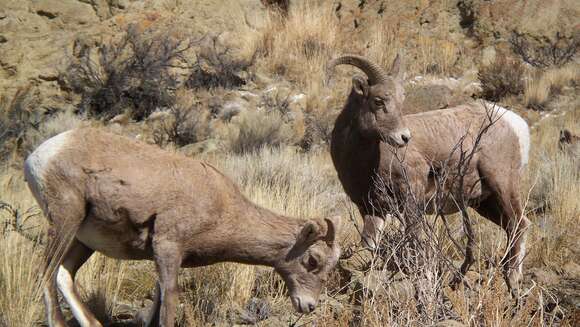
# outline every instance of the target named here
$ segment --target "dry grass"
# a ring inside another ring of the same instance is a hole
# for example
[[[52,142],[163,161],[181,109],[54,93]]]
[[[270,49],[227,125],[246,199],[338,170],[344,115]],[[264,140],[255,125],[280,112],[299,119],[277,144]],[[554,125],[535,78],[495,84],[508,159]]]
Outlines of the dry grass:
[[[276,112],[269,113],[256,111],[247,111],[242,114],[234,118],[233,124],[230,125],[228,130],[226,140],[231,151],[238,153],[254,152],[266,146],[278,147],[283,144],[288,144],[292,138],[292,131],[291,127],[284,123],[280,114]]]
[[[323,75],[323,68],[326,61],[334,55],[338,45],[337,37],[339,33],[338,24],[332,10],[332,4],[318,6],[312,1],[303,1],[296,4],[292,9],[288,17],[284,19],[275,13],[271,13],[267,18],[263,28],[256,34],[254,42],[255,49],[258,53],[258,65],[269,71],[285,76],[289,80],[296,82],[307,89],[314,83],[321,83]]]
[[[528,258],[530,262],[556,267],[571,261],[579,260],[579,254],[574,241],[580,236],[580,231],[577,227],[578,217],[580,217],[580,203],[578,196],[580,189],[580,165],[578,158],[574,158],[559,150],[557,143],[560,129],[567,128],[578,129],[580,125],[580,114],[576,111],[562,117],[558,117],[544,123],[533,136],[532,142],[535,146],[532,150],[532,155],[524,190],[529,190],[528,193],[531,204],[528,208],[542,207],[546,210],[540,210],[534,216],[538,228],[533,230],[535,237],[542,242],[535,243],[535,248]]]
[[[570,64],[563,67],[550,69],[545,71],[538,71],[533,74],[526,80],[524,94],[524,103],[526,107],[539,110],[545,110],[547,104],[553,97],[561,92],[564,87],[571,85],[578,85],[580,82],[580,66],[576,64]]]
[[[420,35],[418,39],[418,43],[419,55],[417,59],[417,63],[419,66],[419,71],[423,74],[444,75],[449,76],[454,66],[458,60],[461,53],[459,48],[455,43],[444,40],[439,40]]]
[[[0,237],[0,245],[2,249],[0,255],[0,326],[32,326],[42,320],[43,314],[43,307],[40,302],[39,273],[38,267],[41,265],[41,258],[42,248],[31,243],[27,240],[14,233],[9,233],[4,231]],[[0,219],[3,218],[0,212]]]

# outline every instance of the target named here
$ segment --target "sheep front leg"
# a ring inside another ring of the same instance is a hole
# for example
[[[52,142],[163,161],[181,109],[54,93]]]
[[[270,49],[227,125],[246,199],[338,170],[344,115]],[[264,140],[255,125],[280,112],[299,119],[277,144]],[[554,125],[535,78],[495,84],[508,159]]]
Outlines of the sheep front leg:
[[[161,298],[160,303],[159,318],[160,326],[165,327],[173,327],[175,322],[176,310],[178,298],[178,274],[182,259],[180,248],[177,243],[166,241],[159,241],[154,244],[155,261],[159,277],[159,282]]]

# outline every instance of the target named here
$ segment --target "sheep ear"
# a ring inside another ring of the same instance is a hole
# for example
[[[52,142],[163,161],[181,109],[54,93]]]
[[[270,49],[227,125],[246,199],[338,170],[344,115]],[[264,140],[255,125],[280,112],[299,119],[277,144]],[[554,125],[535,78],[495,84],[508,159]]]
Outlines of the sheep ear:
[[[297,244],[308,245],[309,245],[315,242],[319,237],[320,230],[320,226],[314,222],[310,221],[303,227],[299,235],[297,240]]]
[[[403,79],[404,67],[403,68],[402,58],[399,52],[397,54],[392,64],[390,71],[390,75],[398,79]]]
[[[329,218],[325,218],[325,221],[327,225],[327,232],[325,238],[325,242],[326,242],[328,246],[332,247],[337,239],[339,234],[340,234],[342,220],[340,216],[334,216]]]
[[[369,87],[368,83],[363,77],[359,76],[355,76],[352,80],[353,86],[353,90],[358,94],[362,96],[367,96]]]

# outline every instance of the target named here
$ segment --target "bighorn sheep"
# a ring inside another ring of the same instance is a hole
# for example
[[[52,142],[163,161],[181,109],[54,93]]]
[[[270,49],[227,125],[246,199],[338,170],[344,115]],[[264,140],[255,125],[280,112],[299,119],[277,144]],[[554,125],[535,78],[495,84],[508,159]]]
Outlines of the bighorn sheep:
[[[400,58],[396,57],[389,74],[376,64],[361,56],[347,55],[330,61],[327,65],[327,74],[337,65],[346,64],[358,67],[367,75],[368,79],[355,76],[352,81],[352,89],[344,107],[337,118],[332,134],[331,155],[340,180],[346,193],[357,206],[364,220],[363,239],[372,248],[384,224],[384,218],[377,213],[377,206],[387,212],[394,209],[387,206],[375,181],[380,180],[390,183],[392,193],[405,196],[413,194],[418,203],[423,203],[426,213],[433,213],[431,198],[436,191],[435,173],[456,164],[461,151],[453,151],[461,139],[467,153],[472,149],[480,127],[489,118],[490,110],[487,105],[476,103],[440,110],[403,116],[401,110],[404,99]],[[523,119],[513,112],[497,107],[498,120],[482,135],[477,150],[467,165],[463,188],[453,187],[452,192],[463,189],[462,198],[481,215],[502,227],[508,234],[508,252],[505,258],[506,280],[513,292],[522,274],[522,263],[525,253],[525,235],[529,222],[522,211],[522,205],[518,191],[523,169],[527,165],[530,139],[528,125]],[[468,242],[465,261],[461,269],[465,273],[473,261],[473,242]],[[459,211],[456,203],[445,203],[443,215]],[[468,228],[468,239],[473,240],[472,231]],[[401,155],[402,161],[398,160],[397,153]]]
[[[70,306],[75,317],[82,326],[101,326],[91,312],[82,304],[74,286],[75,273],[96,250],[112,258],[155,261],[159,277],[157,303],[147,320],[149,325],[156,316],[162,326],[173,326],[178,295],[177,275],[180,267],[198,267],[226,261],[271,266],[282,276],[288,288],[292,304],[297,312],[308,313],[314,310],[323,284],[329,272],[336,264],[341,252],[336,240],[340,227],[340,219],[336,217],[312,220],[285,217],[255,205],[242,195],[236,185],[210,164],[198,161],[120,136],[89,128],[64,132],[44,142],[25,161],[25,176],[30,189],[50,223],[45,258],[45,276],[49,276],[44,289],[49,326],[66,326],[57,300],[57,286]]]

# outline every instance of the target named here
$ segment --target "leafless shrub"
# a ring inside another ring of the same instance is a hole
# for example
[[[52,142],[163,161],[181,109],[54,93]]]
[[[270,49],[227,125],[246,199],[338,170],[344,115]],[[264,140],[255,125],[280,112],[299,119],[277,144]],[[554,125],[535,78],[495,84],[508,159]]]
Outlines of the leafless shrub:
[[[551,69],[539,69],[530,75],[530,77],[526,80],[523,100],[526,107],[541,111],[550,109],[550,102],[558,96],[566,86],[577,84],[580,79],[580,68],[576,67],[573,65],[569,65]]]
[[[511,36],[509,41],[513,51],[521,57],[523,61],[535,67],[542,68],[546,68],[552,66],[561,66],[571,61],[577,53],[580,46],[580,37],[577,36],[568,38],[557,32],[553,40],[545,39],[539,46],[537,41],[531,41],[526,35],[514,32]]]
[[[9,155],[15,151],[21,154],[22,147],[27,135],[32,130],[37,130],[42,120],[42,116],[38,111],[34,110],[34,98],[31,93],[31,86],[19,88],[11,99],[5,96],[0,97],[0,162],[9,157]]]
[[[7,218],[2,222],[0,222],[1,230],[3,234],[9,232],[14,231],[26,239],[36,244],[44,244],[41,233],[36,233],[33,231],[38,231],[39,226],[30,226],[29,219],[36,219],[42,215],[38,207],[32,207],[24,211],[21,210],[7,203],[0,200],[0,212],[4,211],[7,215]]]
[[[206,88],[206,89],[218,87],[229,88],[234,88],[246,84],[247,80],[243,73],[247,71],[253,64],[255,60],[255,55],[248,59],[236,59],[232,52],[232,48],[222,45],[219,39],[219,35],[206,36],[204,43],[197,56],[197,61],[193,68],[192,72],[186,83],[186,87],[197,89]]]
[[[80,107],[81,112],[101,118],[109,119],[129,109],[134,120],[142,120],[158,108],[171,106],[174,102],[174,97],[172,93],[177,84],[177,78],[171,68],[185,63],[184,52],[190,49],[193,44],[191,40],[182,41],[170,35],[167,31],[155,34],[140,31],[135,25],[130,25],[121,39],[107,44],[101,44],[95,49],[84,49],[76,59],[72,59],[62,76],[74,91],[82,95],[82,101]]]
[[[186,107],[175,105],[168,110],[170,117],[159,124],[153,131],[153,139],[156,144],[163,147],[170,143],[180,147],[203,140],[207,135],[209,126],[207,113],[197,106]]]
[[[525,71],[525,69],[521,62],[507,58],[499,55],[491,65],[482,67],[478,75],[482,89],[482,97],[487,100],[492,101],[498,101],[509,95],[520,95],[524,90],[524,82],[523,78]]]

